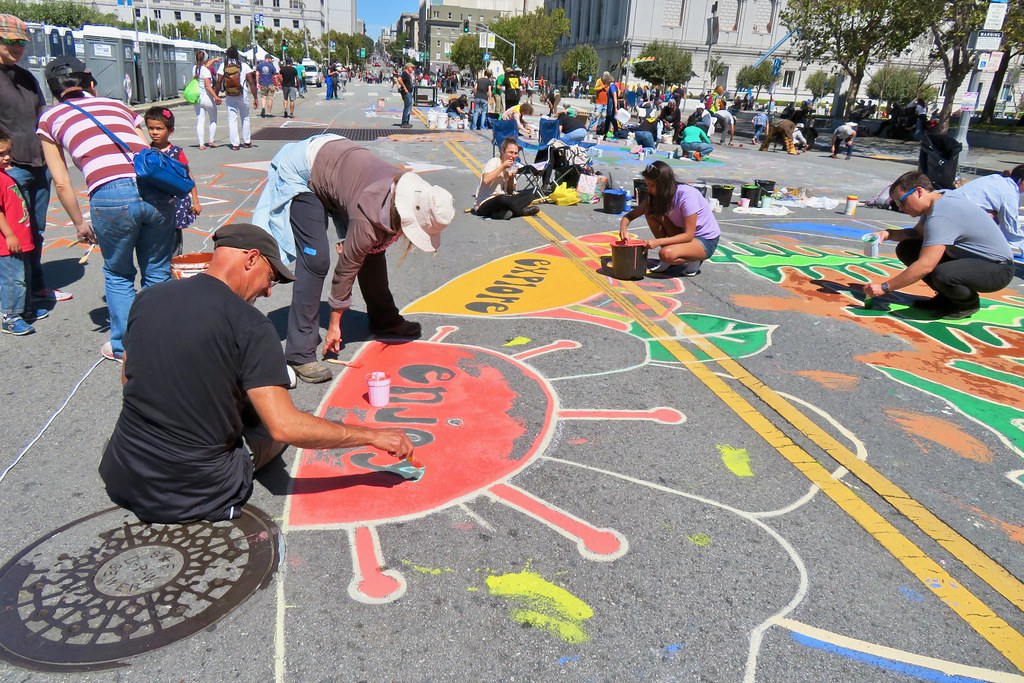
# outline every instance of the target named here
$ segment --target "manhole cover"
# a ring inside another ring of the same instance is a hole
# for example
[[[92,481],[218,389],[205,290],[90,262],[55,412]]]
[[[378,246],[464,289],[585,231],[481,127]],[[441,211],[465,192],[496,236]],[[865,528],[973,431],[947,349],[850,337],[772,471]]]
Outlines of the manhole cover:
[[[248,505],[240,518],[229,522],[205,522],[183,525],[143,524],[121,508],[111,508],[76,521],[49,534],[27,547],[0,570],[0,658],[22,667],[44,671],[89,671],[125,666],[123,659],[177,642],[213,624],[269,582],[278,562],[278,530],[265,513]]]
[[[460,132],[464,133],[468,131],[442,131],[431,129],[404,129],[395,127],[375,128],[355,128],[351,129],[312,127],[267,127],[252,134],[252,138],[258,140],[269,140],[292,141],[304,140],[314,136],[328,133],[340,135],[353,141],[373,141],[381,137],[396,135],[420,135],[429,134],[441,137]]]

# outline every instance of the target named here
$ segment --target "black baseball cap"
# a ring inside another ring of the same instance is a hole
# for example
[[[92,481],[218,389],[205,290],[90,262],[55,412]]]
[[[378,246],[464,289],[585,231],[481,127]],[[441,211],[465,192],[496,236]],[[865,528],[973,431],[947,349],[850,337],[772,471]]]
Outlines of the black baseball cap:
[[[45,68],[44,77],[47,80],[56,77],[68,75],[72,73],[88,73],[89,70],[84,62],[73,56],[59,56],[48,63]]]
[[[295,278],[294,274],[284,265],[280,258],[280,250],[276,239],[267,231],[255,225],[247,223],[233,223],[222,226],[214,235],[214,247],[227,247],[245,250],[256,249],[270,264],[277,275],[277,282],[293,282]]]

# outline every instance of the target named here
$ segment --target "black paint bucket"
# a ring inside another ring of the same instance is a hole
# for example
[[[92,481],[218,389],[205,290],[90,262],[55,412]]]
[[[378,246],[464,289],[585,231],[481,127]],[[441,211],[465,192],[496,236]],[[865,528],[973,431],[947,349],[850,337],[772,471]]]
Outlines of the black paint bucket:
[[[731,203],[734,190],[734,185],[712,185],[712,189],[711,194],[712,198],[717,199],[722,207],[729,207]]]
[[[603,209],[605,213],[616,214],[622,213],[625,209],[626,197],[625,191],[617,189],[610,189],[603,192]]]
[[[741,198],[749,199],[749,207],[754,208],[759,207],[762,193],[762,188],[757,185],[745,185],[741,187]]]

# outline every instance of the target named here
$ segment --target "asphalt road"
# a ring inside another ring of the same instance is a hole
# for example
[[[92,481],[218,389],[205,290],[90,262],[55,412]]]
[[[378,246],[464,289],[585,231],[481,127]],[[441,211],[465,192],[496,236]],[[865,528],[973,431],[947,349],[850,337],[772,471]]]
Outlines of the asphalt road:
[[[458,210],[437,256],[390,254],[392,289],[409,317],[424,323],[424,340],[388,345],[369,336],[360,298],[344,320],[345,361],[332,385],[301,385],[291,394],[300,407],[338,419],[402,425],[416,435],[427,472],[419,483],[401,480],[381,453],[287,451],[282,463],[260,477],[251,503],[268,514],[280,530],[280,563],[261,589],[217,621],[177,640],[164,621],[158,584],[114,593],[153,603],[154,620],[143,627],[153,644],[112,670],[52,672],[0,661],[1,680],[176,681],[1024,681],[1024,429],[1022,281],[988,297],[970,321],[934,321],[905,308],[921,287],[866,308],[858,286],[899,269],[889,245],[874,259],[862,256],[862,233],[909,222],[900,214],[862,207],[851,218],[841,213],[847,195],[871,198],[914,163],[863,143],[853,160],[718,147],[708,162],[671,161],[681,179],[741,184],[757,178],[841,202],[832,210],[792,206],[789,215],[721,212],[722,246],[698,277],[616,281],[604,265],[618,220],[595,205],[545,206],[537,218],[487,222],[461,211],[471,206],[478,170],[491,154],[490,139],[469,131],[391,137],[401,104],[386,86],[357,85],[333,103],[313,89],[293,120],[253,118],[257,147],[230,152],[223,110],[217,150],[197,150],[190,109],[179,109],[175,140],[188,153],[206,208],[185,239],[187,250],[203,250],[216,226],[249,217],[280,141],[264,139],[271,129],[383,128],[387,133],[366,146],[453,192]],[[7,661],[25,623],[60,654],[71,618],[34,607],[29,588],[10,596],[11,575],[25,567],[22,549],[70,524],[41,546],[35,565],[70,563],[126,519],[114,511],[89,524],[71,524],[110,506],[95,468],[120,406],[119,366],[98,356],[107,332],[101,257],[95,252],[85,265],[55,198],[44,261],[49,283],[73,292],[28,338],[3,337],[5,476],[0,482],[0,554],[10,560],[0,637]],[[84,582],[108,597],[80,626],[97,630],[97,644],[123,637],[103,582]],[[646,162],[606,145],[596,167],[627,185]],[[396,390],[389,411],[365,403],[365,373],[376,368],[391,372]],[[257,304],[283,333],[290,293],[283,285]],[[179,573],[195,595],[221,597]],[[135,555],[119,571],[147,571]],[[31,625],[53,619],[53,631]]]

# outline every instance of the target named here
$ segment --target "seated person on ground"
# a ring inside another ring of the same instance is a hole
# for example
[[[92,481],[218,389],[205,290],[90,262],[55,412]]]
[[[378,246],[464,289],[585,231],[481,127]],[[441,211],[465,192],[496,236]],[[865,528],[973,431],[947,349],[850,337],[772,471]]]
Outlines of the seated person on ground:
[[[656,239],[646,241],[648,249],[658,249],[659,264],[653,268],[652,272],[663,272],[675,264],[696,264],[687,268],[685,275],[697,275],[702,262],[711,257],[716,250],[720,235],[720,229],[709,204],[704,195],[690,185],[678,182],[671,167],[663,161],[655,161],[647,166],[642,174],[649,196],[620,219],[620,238],[624,240],[628,238],[628,226],[635,219],[643,215]]]
[[[635,139],[637,144],[647,149],[657,149],[657,142],[660,135],[661,123],[657,115],[657,109],[652,106],[639,112],[639,126],[635,133]]]
[[[307,448],[374,447],[401,458],[412,456],[413,446],[400,429],[373,429],[321,419],[296,409],[286,389],[291,383],[277,331],[268,319],[251,304],[278,282],[294,282],[294,275],[281,263],[278,242],[267,232],[252,224],[227,224],[214,234],[214,253],[208,271],[187,279],[169,281],[141,290],[131,309],[124,339],[123,407],[98,468],[110,499],[149,523],[180,523],[201,520],[219,521],[238,517],[253,491],[253,472],[270,463],[290,445]]]
[[[465,120],[467,118],[468,104],[468,98],[464,95],[450,98],[446,111],[448,118]]]
[[[916,226],[904,230],[889,229],[878,233],[880,238],[896,241],[896,257],[908,267],[889,280],[879,284],[871,283],[865,286],[866,297],[877,297],[922,281],[937,293],[931,299],[915,301],[912,306],[933,312],[936,317],[954,319],[968,318],[980,309],[979,293],[995,292],[1007,286],[1014,276],[1014,264],[1010,247],[997,225],[983,209],[963,197],[936,192],[927,176],[917,171],[911,171],[899,177],[890,187],[889,196],[904,214],[922,218]]]
[[[683,130],[680,146],[683,153],[696,161],[709,157],[713,153],[713,148],[707,135],[705,130],[697,125],[695,115],[690,115],[687,126]]]
[[[574,109],[570,107],[566,110],[558,114],[559,130],[560,135],[557,139],[567,145],[573,145],[583,141],[586,137],[587,133],[585,124],[576,118],[576,114]]]
[[[533,109],[531,104],[527,103],[522,104],[517,104],[506,109],[502,116],[502,120],[514,120],[517,122],[518,134],[525,137],[530,137],[532,134],[532,129],[529,124],[523,117],[534,114]]]
[[[528,206],[536,198],[536,194],[531,190],[516,191],[515,183],[517,170],[517,160],[520,150],[519,145],[515,138],[509,137],[504,140],[500,148],[499,156],[491,159],[484,166],[477,189],[474,213],[479,216],[506,220],[518,216],[533,215],[539,212],[539,208]]]

